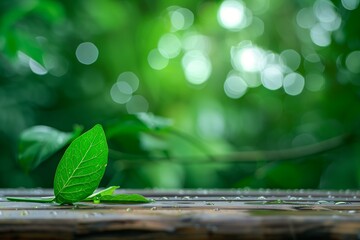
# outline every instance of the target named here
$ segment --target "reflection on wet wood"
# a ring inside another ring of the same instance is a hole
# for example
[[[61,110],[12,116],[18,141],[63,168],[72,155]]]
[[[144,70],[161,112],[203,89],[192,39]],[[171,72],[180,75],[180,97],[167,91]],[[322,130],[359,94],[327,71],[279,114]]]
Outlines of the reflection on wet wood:
[[[139,193],[157,201],[152,203],[135,205],[127,204],[107,204],[79,203],[73,206],[60,206],[56,204],[13,202],[7,201],[3,196],[45,196],[53,194],[51,190],[35,189],[2,189],[0,193],[0,239],[173,239],[231,239],[235,238],[248,239],[317,239],[321,238],[334,239],[357,239],[360,232],[360,191],[313,191],[305,190],[291,191],[269,190],[129,190],[116,191],[118,193]]]

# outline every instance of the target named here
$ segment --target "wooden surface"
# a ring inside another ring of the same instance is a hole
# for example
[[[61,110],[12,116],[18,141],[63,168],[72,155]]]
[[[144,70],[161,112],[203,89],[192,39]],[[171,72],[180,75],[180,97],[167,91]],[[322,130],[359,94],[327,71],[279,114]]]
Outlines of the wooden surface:
[[[56,204],[13,202],[7,201],[3,196],[45,196],[52,195],[52,190],[34,189],[1,189],[0,194],[0,239],[360,239],[360,191],[312,191],[306,190],[290,191],[268,190],[200,190],[137,190],[117,191],[117,193],[139,193],[156,200],[154,203],[136,205],[79,203],[73,206],[60,206]]]

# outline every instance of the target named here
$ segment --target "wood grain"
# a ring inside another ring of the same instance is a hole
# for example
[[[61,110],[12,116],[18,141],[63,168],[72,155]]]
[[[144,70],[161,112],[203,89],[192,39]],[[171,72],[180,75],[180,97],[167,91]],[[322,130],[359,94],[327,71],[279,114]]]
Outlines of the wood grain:
[[[1,189],[0,194],[0,239],[325,239],[358,239],[360,231],[360,193],[356,191],[322,191],[300,190],[295,191],[234,189],[228,190],[121,190],[116,193],[140,193],[157,201],[149,204],[105,204],[79,203],[75,205],[64,205],[20,202],[9,202],[3,196],[46,196],[52,194],[52,190],[42,189]]]

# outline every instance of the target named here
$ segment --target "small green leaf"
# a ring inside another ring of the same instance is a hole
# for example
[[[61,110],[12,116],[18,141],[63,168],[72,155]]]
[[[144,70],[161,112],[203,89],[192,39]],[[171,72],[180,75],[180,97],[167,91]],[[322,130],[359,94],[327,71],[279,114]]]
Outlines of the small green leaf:
[[[85,201],[94,201],[94,203],[106,202],[117,203],[146,203],[151,202],[150,200],[139,194],[114,194],[115,190],[119,188],[119,186],[112,186],[98,192],[94,193],[85,199]]]
[[[54,196],[50,196],[48,197],[6,197],[6,199],[10,201],[25,202],[34,202],[45,203],[49,203],[54,202],[55,198]]]
[[[84,201],[94,201],[94,203],[106,202],[119,203],[146,203],[151,202],[150,200],[141,195],[137,194],[114,194],[115,190],[119,188],[119,186],[112,186],[98,192],[94,193],[85,199]]]
[[[106,139],[102,126],[98,124],[91,129],[83,134],[72,142],[65,152],[56,170],[54,181],[54,187],[55,201],[62,204],[65,203],[71,203],[83,200],[93,193],[98,186],[103,176],[107,164],[108,150]]]
[[[121,188],[118,186],[111,186],[105,189],[92,194],[93,195],[91,195],[86,199],[90,199],[90,200],[96,197],[99,197],[107,195],[113,195],[116,189]]]
[[[137,194],[115,194],[113,195],[106,195],[98,197],[98,200],[100,200],[100,202],[115,203],[124,203],[122,204],[129,203],[148,203],[152,201],[148,199],[141,195]],[[87,201],[91,201],[95,199],[96,198],[92,199],[86,199]]]
[[[80,135],[83,127],[75,127],[74,132],[68,133],[62,132],[50,127],[46,126],[35,126],[25,130],[20,136],[19,149],[18,161],[21,167],[25,171],[29,171],[35,168],[52,155],[59,150],[69,143],[71,140]]]

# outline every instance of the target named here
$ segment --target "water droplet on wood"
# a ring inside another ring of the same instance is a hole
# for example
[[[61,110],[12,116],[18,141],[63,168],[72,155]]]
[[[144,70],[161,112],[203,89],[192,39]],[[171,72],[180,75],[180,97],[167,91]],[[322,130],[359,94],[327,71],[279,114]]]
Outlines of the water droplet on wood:
[[[93,212],[89,214],[89,215],[93,217],[97,217],[103,215],[102,213]]]
[[[50,211],[50,214],[55,216],[59,214],[55,211]]]
[[[22,216],[26,216],[29,215],[29,212],[26,210],[24,210],[20,212],[21,217]]]

